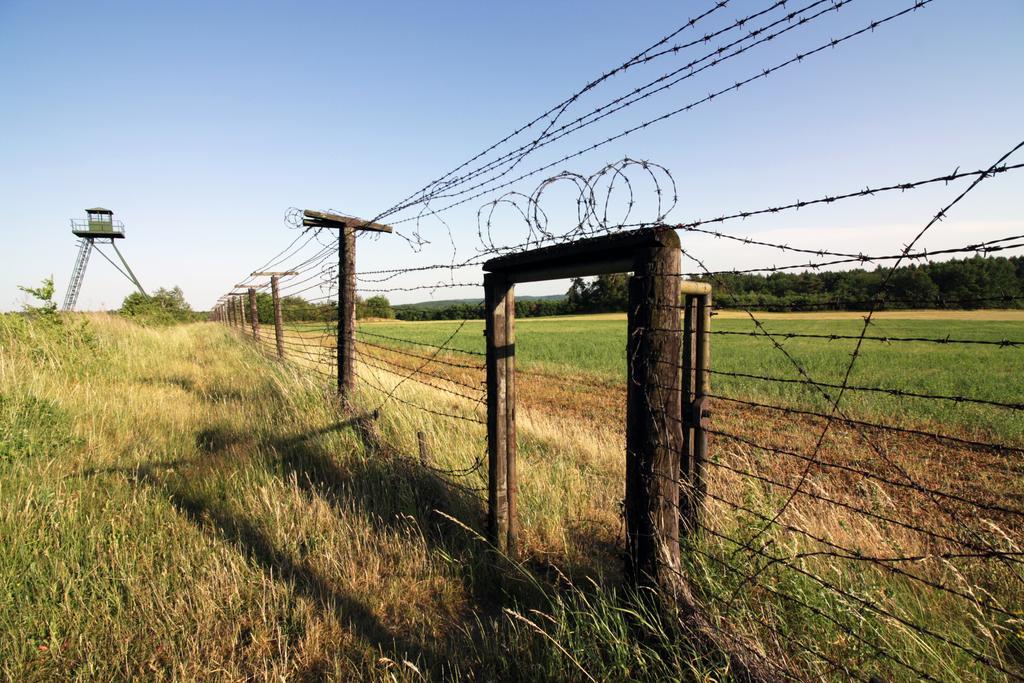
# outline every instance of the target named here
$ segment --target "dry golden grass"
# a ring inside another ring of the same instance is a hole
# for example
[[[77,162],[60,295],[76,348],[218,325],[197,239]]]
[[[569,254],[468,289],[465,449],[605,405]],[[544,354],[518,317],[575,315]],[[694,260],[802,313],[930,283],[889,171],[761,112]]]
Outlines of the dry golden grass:
[[[519,388],[520,508],[525,569],[492,558],[474,535],[482,528],[485,443],[484,425],[419,410],[481,418],[481,405],[438,388],[467,392],[480,375],[381,351],[387,361],[437,372],[424,383],[403,379],[408,371],[359,365],[361,410],[380,409],[380,419],[352,421],[334,405],[319,353],[333,354],[330,341],[300,332],[312,355],[279,365],[231,330],[206,324],[151,331],[114,318],[91,317],[87,332],[49,334],[29,326],[0,331],[0,406],[33,435],[45,419],[49,441],[17,447],[0,465],[0,539],[9,551],[0,562],[1,673],[12,680],[141,678],[202,679],[579,679],[584,670],[604,679],[720,678],[721,661],[704,661],[655,619],[595,587],[576,593],[569,586],[615,586],[621,564],[623,465],[622,387],[593,377],[523,374]],[[899,569],[964,593],[977,593],[1008,609],[1019,609],[1021,592],[992,564],[935,559],[945,547],[927,534],[825,502],[823,496],[931,531],[949,533],[960,524],[1005,548],[1019,549],[1021,529],[1006,519],[951,507],[940,514],[928,496],[900,487],[869,485],[849,473],[816,465],[804,476],[802,464],[719,439],[712,446],[720,465],[709,469],[709,527],[729,537],[749,535],[780,508],[784,492],[732,470],[756,472],[804,490],[782,511],[766,552],[792,558],[813,579],[748,553],[738,557],[766,588],[746,584],[714,564],[736,549],[705,536],[688,560],[687,573],[712,618],[725,620],[766,655],[813,679],[827,671],[824,656],[839,657],[858,672],[907,679],[906,669],[880,659],[834,623],[773,597],[768,588],[792,595],[942,680],[972,680],[987,671],[966,655],[913,632],[900,619],[941,631],[1007,666],[1007,625],[949,593],[930,590],[891,571]],[[821,456],[891,478],[897,464],[917,483],[995,502],[1019,501],[1021,476],[1011,462],[962,465],[963,453],[912,440],[878,440],[885,457],[875,457],[853,430],[833,428]],[[817,434],[814,422],[776,419],[717,406],[714,427],[792,449],[809,447]],[[828,555],[794,528],[866,555],[931,556],[883,567]],[[824,589],[821,580],[869,599],[886,617]],[[426,435],[432,470],[416,464],[417,431]]]

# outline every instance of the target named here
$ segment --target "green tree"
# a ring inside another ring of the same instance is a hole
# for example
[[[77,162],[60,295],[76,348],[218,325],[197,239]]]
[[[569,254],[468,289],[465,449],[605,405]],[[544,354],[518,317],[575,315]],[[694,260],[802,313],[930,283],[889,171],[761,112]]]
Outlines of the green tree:
[[[180,287],[176,286],[170,289],[159,288],[151,296],[136,291],[125,298],[119,311],[120,314],[148,324],[171,324],[195,320],[196,316],[187,302]]]
[[[567,307],[573,312],[600,312],[625,311],[628,305],[628,275],[624,273],[600,274],[593,280],[589,282],[581,278],[574,278],[566,295]]]
[[[357,303],[356,308],[357,318],[395,318],[395,313],[388,299],[383,296],[374,296],[365,300],[357,299]]]

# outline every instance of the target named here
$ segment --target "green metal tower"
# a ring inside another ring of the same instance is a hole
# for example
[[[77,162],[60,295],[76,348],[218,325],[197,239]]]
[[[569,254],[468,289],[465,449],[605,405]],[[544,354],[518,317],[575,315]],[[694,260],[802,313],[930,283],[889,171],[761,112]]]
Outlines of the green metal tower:
[[[90,255],[94,248],[105,258],[123,275],[132,282],[144,296],[146,293],[115,244],[115,239],[123,239],[125,235],[123,223],[113,219],[113,211],[98,206],[97,208],[86,209],[87,220],[71,219],[72,233],[79,237],[79,250],[67,292],[62,307],[64,311],[73,310],[76,304]],[[101,250],[96,242],[108,241],[123,266],[123,269]]]

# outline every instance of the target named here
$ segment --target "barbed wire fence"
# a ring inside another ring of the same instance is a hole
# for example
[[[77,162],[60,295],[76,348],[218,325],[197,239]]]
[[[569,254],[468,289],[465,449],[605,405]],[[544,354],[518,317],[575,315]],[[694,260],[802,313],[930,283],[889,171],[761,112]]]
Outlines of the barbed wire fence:
[[[1008,355],[1023,369],[1024,336],[895,334],[878,331],[878,312],[894,306],[943,309],[1018,305],[1024,294],[1015,291],[993,296],[907,297],[894,290],[893,278],[902,265],[949,257],[1021,252],[1022,234],[924,249],[922,239],[980,184],[1021,170],[1018,143],[984,169],[944,172],[922,179],[880,182],[807,200],[783,201],[706,218],[674,221],[680,192],[668,167],[627,157],[588,174],[562,171],[522,190],[525,181],[859,38],[931,4],[921,0],[753,72],[699,98],[523,170],[525,161],[559,141],[575,140],[597,123],[746,54],[838,13],[855,0],[818,0],[793,9],[783,1],[725,22],[729,2],[718,2],[554,106],[377,215],[349,226],[387,221],[416,254],[429,245],[428,220],[451,245],[450,259],[407,266],[355,268],[356,291],[363,295],[443,292],[481,286],[480,271],[492,259],[581,244],[587,240],[667,229],[810,261],[717,270],[683,243],[677,270],[634,274],[632,278],[711,285],[704,305],[708,317],[741,314],[725,323],[697,325],[696,301],[678,294],[668,306],[671,326],[632,329],[634,335],[671,334],[682,347],[660,372],[672,382],[614,386],[621,396],[636,390],[651,413],[674,392],[681,394],[680,414],[665,416],[652,446],[679,453],[676,470],[655,473],[679,493],[669,503],[678,522],[678,560],[662,561],[660,570],[676,577],[701,629],[755,678],[817,678],[1019,679],[1024,677],[1022,493],[1024,444],[1019,433],[1024,401],[1009,385],[1003,396],[902,386],[895,369],[884,380],[858,379],[857,368],[879,349],[924,356],[949,350]],[[354,329],[355,371],[361,395],[373,413],[397,406],[425,424],[434,421],[474,444],[471,460],[443,465],[423,453],[408,456],[459,491],[489,503],[495,480],[488,449],[494,386],[489,383],[489,354],[474,317],[449,321],[433,340],[364,323]],[[254,270],[217,303],[214,318],[240,327],[264,349],[333,387],[338,383],[340,248],[341,233],[303,226],[301,211],[291,209],[285,222],[298,232],[286,248]],[[902,247],[877,254],[836,249],[824,233],[818,245],[785,244],[730,231],[731,223],[909,193],[924,186],[964,186]],[[730,291],[733,276],[830,270],[875,265],[882,278],[870,296],[835,296],[763,303]],[[671,62],[669,70],[564,122],[572,108],[628,71]],[[771,317],[775,314],[832,311],[861,311],[852,332],[828,331],[821,322]],[[742,353],[771,361],[697,364],[698,346],[708,355],[730,340],[749,344]],[[575,201],[575,218],[551,220],[543,207],[554,188],[568,188]],[[475,241],[471,256],[456,256],[469,245],[449,212],[476,201]],[[935,405],[969,411],[973,421],[942,421],[916,415],[948,415]],[[610,383],[573,375],[573,382],[603,391]],[[520,391],[519,410],[546,410]],[[514,373],[543,380],[552,374],[527,367]],[[722,18],[722,26],[693,37],[699,26]],[[513,226],[522,226],[523,237],[510,241]],[[827,348],[828,362],[815,360]]]

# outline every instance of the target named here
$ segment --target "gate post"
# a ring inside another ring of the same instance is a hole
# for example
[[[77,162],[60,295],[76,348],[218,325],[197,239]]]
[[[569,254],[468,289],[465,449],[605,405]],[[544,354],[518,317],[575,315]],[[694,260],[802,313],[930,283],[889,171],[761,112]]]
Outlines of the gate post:
[[[251,327],[253,339],[258,342],[260,340],[259,325],[259,320],[256,293],[255,288],[249,287],[247,291],[251,322]]]
[[[678,305],[680,288],[680,243],[675,232],[667,231],[658,235],[660,246],[640,251],[629,286],[627,357],[628,379],[627,396],[625,512],[627,552],[627,575],[638,584],[667,588],[676,585],[680,554],[679,537],[679,502],[680,456],[683,446],[680,356],[682,338]]]
[[[487,273],[484,279],[485,292],[488,458],[488,535],[491,542],[501,550],[511,554],[515,553],[517,531],[516,512],[517,481],[516,474],[515,377],[515,318],[514,285],[502,275]]]
[[[696,534],[700,525],[700,514],[705,495],[704,470],[707,448],[705,422],[709,415],[707,397],[710,390],[710,346],[711,284],[702,282],[682,281],[681,287],[685,300],[684,308],[682,365],[683,388],[681,396],[681,407],[684,435],[681,463],[680,521],[682,534],[689,536]]]
[[[700,517],[706,496],[705,465],[707,454],[707,441],[706,422],[710,417],[708,398],[710,391],[710,366],[711,344],[710,330],[711,326],[712,296],[709,285],[707,291],[697,299],[696,327],[695,335],[697,342],[695,357],[695,377],[696,381],[693,406],[690,412],[694,428],[693,451],[693,459],[691,467],[691,484],[692,498],[691,503],[692,513],[691,528],[695,531],[700,527]]]

